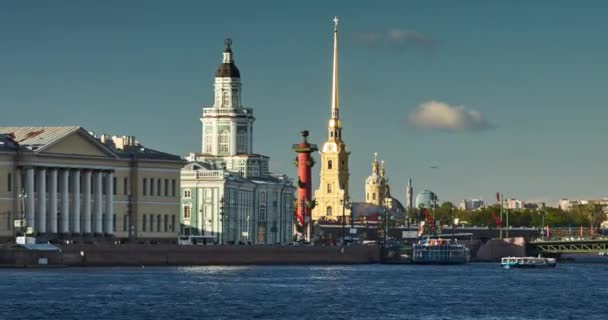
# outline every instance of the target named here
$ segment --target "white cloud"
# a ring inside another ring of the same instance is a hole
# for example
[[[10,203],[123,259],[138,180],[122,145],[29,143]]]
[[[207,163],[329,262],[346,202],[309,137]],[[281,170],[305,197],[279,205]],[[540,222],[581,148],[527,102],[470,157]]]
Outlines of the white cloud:
[[[360,32],[352,34],[356,40],[363,44],[371,46],[387,46],[395,48],[417,47],[428,49],[434,47],[434,41],[428,36],[415,30],[394,28],[379,32]]]
[[[478,111],[465,108],[464,106],[452,106],[446,103],[435,101],[429,101],[422,104],[409,114],[408,120],[410,124],[419,128],[430,129],[436,129],[450,131],[470,131],[481,130],[490,128],[490,125]]]

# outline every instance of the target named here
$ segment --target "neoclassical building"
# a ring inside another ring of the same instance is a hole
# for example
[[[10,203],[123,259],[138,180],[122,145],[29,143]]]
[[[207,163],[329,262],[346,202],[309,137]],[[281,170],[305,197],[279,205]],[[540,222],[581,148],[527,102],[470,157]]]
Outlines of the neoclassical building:
[[[349,200],[349,154],[346,145],[342,138],[342,124],[339,115],[338,72],[338,19],[334,18],[334,33],[332,90],[331,107],[331,117],[328,123],[328,140],[322,144],[323,146],[319,152],[321,157],[320,164],[320,183],[318,188],[313,195],[317,205],[313,208],[312,215],[312,221],[325,220],[337,220],[343,216],[342,211],[345,210],[344,215],[349,216],[349,211],[346,205]]]
[[[105,135],[97,137],[78,126],[66,127],[0,127],[0,238],[9,239],[16,235],[15,220],[24,221],[34,235],[48,239],[74,239],[85,238],[152,239],[175,240],[178,232],[179,198],[179,173],[185,162],[180,157],[144,147],[131,136],[111,137]]]
[[[201,152],[190,154],[186,159],[190,162],[181,170],[181,216],[182,234],[206,236],[215,243],[245,242],[274,244],[287,242],[293,240],[294,196],[295,188],[292,180],[285,175],[270,173],[269,168],[269,157],[253,153],[253,109],[242,106],[240,72],[234,62],[231,40],[227,38],[222,60],[215,74],[213,106],[203,108],[201,119],[202,127]]]

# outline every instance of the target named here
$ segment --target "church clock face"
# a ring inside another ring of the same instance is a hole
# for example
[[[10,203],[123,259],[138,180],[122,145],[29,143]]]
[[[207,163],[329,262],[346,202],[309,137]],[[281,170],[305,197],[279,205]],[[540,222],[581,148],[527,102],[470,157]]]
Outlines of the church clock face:
[[[336,150],[336,144],[331,142],[326,142],[328,143],[325,143],[323,148],[323,152],[335,152]]]

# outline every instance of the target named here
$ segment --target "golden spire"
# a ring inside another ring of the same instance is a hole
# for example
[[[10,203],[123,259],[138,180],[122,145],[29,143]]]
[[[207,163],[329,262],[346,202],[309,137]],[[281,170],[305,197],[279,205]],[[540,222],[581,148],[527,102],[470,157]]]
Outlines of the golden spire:
[[[374,154],[374,160],[372,164],[372,173],[379,174],[379,164],[377,160],[377,156],[378,154],[376,151]]]
[[[332,99],[331,103],[332,113],[332,118],[339,119],[338,112],[339,105],[338,88],[338,46],[337,42],[338,30],[338,20],[337,16],[333,18],[334,24],[334,38],[333,61],[333,66],[332,89]]]

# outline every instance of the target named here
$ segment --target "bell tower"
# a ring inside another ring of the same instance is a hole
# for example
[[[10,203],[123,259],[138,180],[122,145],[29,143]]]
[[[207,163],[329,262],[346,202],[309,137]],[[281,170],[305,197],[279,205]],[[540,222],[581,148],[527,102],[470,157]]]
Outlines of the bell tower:
[[[321,219],[336,220],[343,216],[343,209],[345,217],[351,215],[345,205],[349,200],[349,163],[348,165],[349,155],[346,145],[342,139],[342,124],[339,116],[338,57],[338,18],[334,17],[333,41],[333,61],[331,107],[331,115],[328,125],[328,140],[324,142],[320,153],[321,157],[320,172],[320,183],[319,187],[315,192],[316,205],[312,212],[312,219],[317,220]]]

